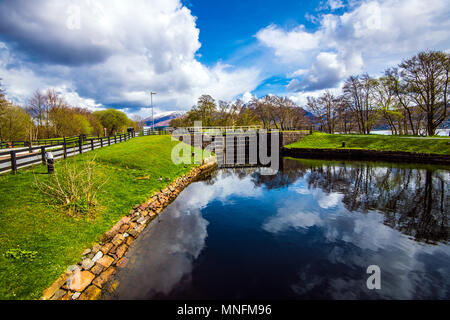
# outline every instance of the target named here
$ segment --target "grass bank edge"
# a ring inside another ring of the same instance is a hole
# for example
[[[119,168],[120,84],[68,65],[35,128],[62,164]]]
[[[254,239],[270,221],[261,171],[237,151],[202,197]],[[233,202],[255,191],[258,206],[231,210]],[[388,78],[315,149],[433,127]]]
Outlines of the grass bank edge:
[[[285,146],[285,148],[292,149],[298,148],[299,149],[305,148],[310,149],[353,149],[381,151],[397,151],[415,153],[422,153],[446,155],[450,155],[450,138],[446,138],[442,137],[438,138],[428,137],[430,138],[414,137],[391,136],[381,135],[363,135],[341,134],[328,134],[315,132],[309,135],[297,142]],[[346,147],[342,148],[342,142],[345,142]]]

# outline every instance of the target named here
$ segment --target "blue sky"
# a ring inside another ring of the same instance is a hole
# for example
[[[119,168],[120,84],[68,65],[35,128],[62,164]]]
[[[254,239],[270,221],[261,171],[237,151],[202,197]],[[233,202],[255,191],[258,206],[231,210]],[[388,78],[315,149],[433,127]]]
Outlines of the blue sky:
[[[304,106],[308,96],[318,96],[326,90],[339,94],[343,83],[347,77],[367,72],[378,77],[384,70],[423,50],[450,50],[450,7],[447,0],[319,0],[313,1],[291,0],[225,1],[209,0],[0,0],[0,77],[10,100],[23,105],[34,91],[52,88],[61,93],[70,104],[96,110],[112,107],[125,111],[129,115],[150,115],[150,90],[158,92],[155,98],[156,112],[188,110],[202,94],[209,94],[217,100],[231,101],[239,98],[247,101],[253,97],[259,98],[268,94],[277,94],[289,97],[300,106]]]

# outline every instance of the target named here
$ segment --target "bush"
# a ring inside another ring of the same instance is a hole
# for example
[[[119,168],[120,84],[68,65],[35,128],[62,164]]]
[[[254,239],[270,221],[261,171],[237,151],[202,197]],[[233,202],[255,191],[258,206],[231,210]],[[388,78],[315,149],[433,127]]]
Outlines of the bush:
[[[98,210],[97,195],[100,190],[107,180],[97,174],[95,157],[91,159],[86,158],[80,161],[73,159],[61,162],[59,166],[55,166],[55,172],[48,179],[38,179],[37,174],[34,175],[35,181],[35,185],[39,191],[48,196],[50,200],[58,205],[71,216],[75,216],[93,214]],[[80,166],[79,162],[83,163]]]

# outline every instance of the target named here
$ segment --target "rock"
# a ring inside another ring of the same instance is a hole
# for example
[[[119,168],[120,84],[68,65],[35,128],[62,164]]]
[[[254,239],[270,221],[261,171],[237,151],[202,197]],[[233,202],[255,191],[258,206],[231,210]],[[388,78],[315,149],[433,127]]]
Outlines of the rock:
[[[48,300],[49,299],[64,285],[68,278],[68,275],[63,275],[57,280],[48,288],[43,291],[42,299],[44,300]]]
[[[90,285],[86,290],[80,297],[80,300],[97,300],[101,295],[101,289],[100,289],[94,285]]]
[[[127,216],[126,216],[121,219],[121,220],[123,224],[128,224],[130,222],[131,218]]]
[[[82,292],[92,281],[95,277],[91,272],[87,271],[80,271],[82,272],[77,272],[69,278],[67,284],[69,289],[73,291]]]
[[[142,217],[138,219],[137,222],[137,223],[142,225],[143,224],[147,221],[146,220],[144,217]]]
[[[67,292],[67,291],[60,289],[53,295],[54,296],[50,299],[53,300],[59,300],[65,296]]]
[[[114,244],[112,245],[119,246],[124,240],[124,239],[123,235],[119,234],[117,234],[111,242]]]
[[[93,262],[96,262],[103,257],[103,253],[102,251],[98,251],[92,259]]]
[[[66,270],[66,274],[70,275],[74,273],[75,272],[80,271],[80,267],[77,265],[73,265],[69,266]]]
[[[84,259],[81,264],[83,269],[88,270],[92,268],[94,266],[95,262],[93,260],[89,259]]]
[[[99,276],[93,281],[93,284],[99,287],[100,288],[102,288],[104,284],[108,281],[115,272],[116,271],[114,267],[110,267]]]
[[[148,211],[142,211],[141,214],[144,218],[145,217],[148,215]]]
[[[104,253],[102,254],[106,254],[113,248],[113,244],[111,243],[106,243],[101,249],[101,251]]]
[[[105,255],[100,260],[99,259],[97,263],[105,268],[107,268],[114,262],[114,258],[111,257],[107,255]]]
[[[99,244],[96,244],[92,249],[92,253],[96,254],[100,251],[101,247]]]
[[[75,292],[72,296],[72,300],[75,300],[79,298],[81,294],[80,292]]]
[[[132,237],[137,238],[138,234],[139,234],[136,229],[131,229],[133,230],[129,230],[128,232]]]
[[[69,291],[70,292],[68,292],[60,299],[63,300],[71,300],[74,293]]]
[[[116,267],[123,268],[127,265],[127,264],[129,260],[127,259],[129,258],[124,257],[122,258],[118,261],[116,265],[118,266]]]
[[[118,258],[120,258],[124,255],[128,248],[129,247],[125,244],[123,244],[117,248],[116,253],[115,253]]]
[[[128,233],[124,233],[123,236],[125,239],[129,237],[129,234]]]
[[[148,208],[148,204],[147,203],[143,203],[139,208],[141,211],[144,210],[146,210]]]
[[[94,267],[90,270],[93,274],[98,275],[103,271],[104,267],[101,265],[97,263]]]
[[[106,288],[109,293],[113,293],[116,289],[119,284],[119,281],[115,280],[113,281],[106,286]]]
[[[92,250],[91,249],[87,249],[83,251],[82,255],[84,256],[89,254],[89,252],[90,254]]]
[[[118,230],[113,230],[113,229],[108,231],[103,235],[102,240],[103,241],[107,241],[113,238],[118,232]]]
[[[134,238],[130,236],[126,238],[126,243],[129,247],[134,241]]]
[[[124,224],[124,226],[123,224],[119,230],[119,233],[123,233],[127,231],[129,227],[129,226],[128,224]]]

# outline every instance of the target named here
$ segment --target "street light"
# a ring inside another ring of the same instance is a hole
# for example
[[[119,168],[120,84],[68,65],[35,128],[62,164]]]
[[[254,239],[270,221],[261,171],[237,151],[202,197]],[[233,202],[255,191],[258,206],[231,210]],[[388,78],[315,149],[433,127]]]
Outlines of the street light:
[[[153,103],[153,95],[156,95],[156,92],[152,92],[151,90],[151,100],[152,116],[152,135],[154,132],[154,118]]]

